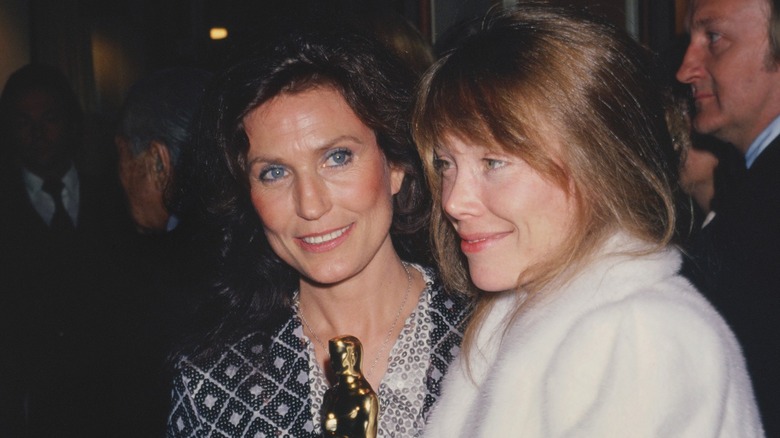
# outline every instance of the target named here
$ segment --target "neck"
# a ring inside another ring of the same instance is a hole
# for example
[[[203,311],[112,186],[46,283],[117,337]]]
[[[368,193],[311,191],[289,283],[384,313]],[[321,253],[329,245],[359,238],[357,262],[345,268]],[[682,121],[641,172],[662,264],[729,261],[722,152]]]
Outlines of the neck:
[[[739,151],[742,156],[746,155],[754,141],[771,125],[780,114],[780,107],[777,112],[768,112],[761,117],[749,126],[740,128],[738,127],[731,129],[724,128],[719,132],[714,134],[715,137],[733,145]],[[780,98],[779,94],[776,98]]]
[[[325,343],[336,336],[351,335],[357,337],[362,343],[364,356],[369,362],[364,372],[372,387],[378,387],[387,367],[387,359],[407,317],[415,307],[424,283],[422,278],[414,268],[404,266],[395,252],[391,251],[387,258],[374,261],[357,275],[330,287],[324,287],[302,282],[299,297],[299,314],[304,324],[304,333],[313,341],[315,354],[321,366],[326,370],[328,353]]]
[[[714,188],[714,183],[712,181],[705,183],[701,183],[696,185],[690,189],[690,195],[706,216],[711,210],[711,201],[714,196],[715,189]]]
[[[399,257],[394,253],[380,263],[372,263],[355,276],[334,285],[319,285],[302,280],[300,284],[300,308],[324,342],[331,338],[322,336],[350,334],[357,336],[365,342],[365,337],[377,330],[381,332],[387,330],[387,325],[395,315],[404,297],[408,283],[406,273]],[[410,267],[410,274],[417,271]],[[413,286],[412,290],[417,291]]]

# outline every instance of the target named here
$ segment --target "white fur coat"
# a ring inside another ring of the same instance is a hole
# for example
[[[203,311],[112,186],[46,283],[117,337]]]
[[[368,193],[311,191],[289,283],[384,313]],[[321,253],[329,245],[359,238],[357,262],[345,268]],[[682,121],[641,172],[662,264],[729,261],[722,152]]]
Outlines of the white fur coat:
[[[446,376],[442,398],[433,412],[425,432],[425,437],[692,437],[759,437],[763,434],[743,356],[734,335],[711,305],[678,273],[681,262],[679,251],[672,249],[639,258],[611,254],[622,248],[635,247],[641,244],[625,236],[615,236],[607,245],[602,256],[567,286],[537,301],[505,330],[507,315],[515,308],[516,296],[508,293],[500,297],[477,337],[477,348],[471,351],[471,376],[467,376],[462,356]]]

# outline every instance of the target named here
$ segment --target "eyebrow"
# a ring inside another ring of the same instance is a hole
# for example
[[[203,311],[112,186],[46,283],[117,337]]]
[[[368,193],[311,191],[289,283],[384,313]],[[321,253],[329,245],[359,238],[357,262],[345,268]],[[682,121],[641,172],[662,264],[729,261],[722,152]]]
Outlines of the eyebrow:
[[[691,23],[690,26],[691,29],[699,28],[703,28],[718,24],[727,20],[722,17],[705,16],[705,17],[698,18]]]

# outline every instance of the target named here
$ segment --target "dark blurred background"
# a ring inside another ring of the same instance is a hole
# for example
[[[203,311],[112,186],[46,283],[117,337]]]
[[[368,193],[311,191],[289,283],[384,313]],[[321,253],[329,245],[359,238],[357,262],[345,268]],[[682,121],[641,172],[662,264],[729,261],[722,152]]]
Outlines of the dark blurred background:
[[[275,16],[297,9],[296,13],[325,5],[336,9],[387,8],[401,15],[414,24],[432,44],[452,25],[463,19],[480,14],[492,6],[513,2],[496,0],[318,0],[309,2],[296,0],[0,0],[0,85],[16,69],[31,61],[55,65],[66,73],[79,96],[89,118],[96,124],[109,124],[117,111],[130,84],[151,71],[175,65],[192,65],[212,70],[217,67],[237,37],[250,28],[273,22]],[[681,24],[685,0],[571,0],[604,13],[619,25],[624,26],[641,41],[657,51],[664,52],[677,35],[682,33]],[[209,39],[209,30],[214,27],[224,27],[228,32],[227,38],[220,40]],[[93,167],[101,167],[103,160],[98,150],[86,154],[92,161],[83,164]]]

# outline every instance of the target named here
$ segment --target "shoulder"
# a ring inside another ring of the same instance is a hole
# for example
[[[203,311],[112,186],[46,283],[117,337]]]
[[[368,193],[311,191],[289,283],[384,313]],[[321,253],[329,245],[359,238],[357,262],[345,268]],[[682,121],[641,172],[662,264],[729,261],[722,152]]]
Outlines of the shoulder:
[[[251,333],[231,344],[224,346],[208,359],[195,362],[184,356],[178,362],[173,384],[172,410],[168,422],[169,430],[192,430],[194,434],[179,432],[176,436],[193,436],[198,433],[210,433],[217,430],[222,431],[232,414],[239,415],[269,430],[291,430],[298,426],[292,421],[306,411],[309,402],[308,359],[303,343],[295,334],[296,322],[290,319],[268,343],[268,336],[260,333]],[[289,406],[289,414],[279,417],[267,413],[265,408],[269,406]]]
[[[773,140],[757,158],[751,169],[760,169],[764,167],[770,167],[776,170],[776,166],[780,165],[780,135]],[[775,173],[775,179],[780,181],[780,177]]]
[[[239,352],[248,353],[258,359],[263,349],[255,351],[249,345],[262,340],[258,334],[252,334],[231,345],[224,345],[206,359],[196,361],[186,356],[180,357],[177,363],[173,381],[171,409],[168,421],[169,436],[194,436],[198,433],[207,433],[213,430],[224,407],[237,397],[238,379],[245,379],[252,370],[254,361],[250,361],[249,356],[242,358]]]
[[[707,347],[722,349],[727,343],[731,343],[733,337],[722,318],[702,296],[690,286],[681,281],[677,284],[669,283],[650,285],[617,301],[607,301],[582,314],[572,326],[572,335],[576,335],[581,330],[591,327],[612,328],[615,335],[634,337],[636,342],[670,342],[674,344],[690,343],[689,348],[698,349]]]
[[[700,365],[711,370],[710,364],[743,367],[744,360],[735,337],[720,315],[704,297],[684,278],[678,274],[681,262],[679,251],[670,248],[644,255],[631,255],[627,253],[612,253],[595,261],[581,274],[561,289],[535,299],[511,326],[502,345],[504,356],[522,355],[529,344],[551,352],[550,362],[565,368],[585,361],[595,367],[617,363],[623,359],[665,362],[672,370],[675,362]]]
[[[233,387],[235,382],[241,381],[249,374],[256,371],[265,372],[266,367],[278,365],[277,358],[289,359],[302,354],[305,350],[305,342],[299,338],[295,331],[298,326],[297,321],[290,317],[277,327],[275,331],[270,335],[256,331],[249,332],[229,343],[224,344],[214,349],[206,357],[195,359],[183,354],[176,363],[175,383],[187,384],[187,388],[180,388],[189,392],[201,387],[201,381],[212,381],[218,386],[228,388]]]
[[[252,367],[261,362],[270,347],[267,344],[267,337],[260,333],[256,332],[246,335],[233,343],[222,345],[206,357],[201,359],[195,359],[184,354],[176,361],[176,368],[175,383],[187,385],[179,389],[185,392],[193,392],[199,387],[202,380],[213,380],[219,382],[229,376],[225,375],[220,370],[233,375],[233,370],[227,370],[232,367],[239,367],[246,365]]]
[[[639,334],[644,331],[643,339],[655,339],[670,335],[680,342],[687,341],[701,342],[700,336],[712,335],[713,339],[729,339],[733,338],[723,319],[705,298],[679,272],[681,265],[681,255],[677,249],[669,247],[663,250],[639,256],[621,254],[607,257],[594,264],[590,272],[564,290],[564,295],[572,299],[575,305],[581,306],[581,312],[575,315],[573,330],[578,330],[580,325],[620,326],[622,332]]]
[[[718,314],[693,289],[673,286],[667,288],[649,287],[618,301],[606,303],[582,314],[556,342],[544,373],[545,393],[553,413],[581,413],[581,423],[597,430],[614,419],[622,426],[633,424],[634,430],[651,430],[663,424],[677,431],[705,431],[724,422],[723,430],[755,424],[755,405],[743,355],[734,336]],[[666,408],[642,411],[641,406],[662,406]],[[686,413],[690,418],[669,416],[669,412]],[[735,426],[735,416],[743,418],[743,426]]]
[[[741,211],[730,211],[730,208],[737,209],[750,209],[749,213],[742,216],[749,223],[755,222],[751,215],[766,215],[767,219],[771,217],[775,222],[767,222],[767,231],[771,230],[773,225],[777,220],[777,216],[780,212],[780,174],[777,170],[780,166],[780,137],[778,137],[758,156],[753,164],[744,174],[738,173],[737,177],[728,179],[723,185],[728,184],[730,196],[721,199],[720,210],[728,214],[739,214]]]
[[[566,370],[574,363],[589,364],[597,368],[601,366],[617,367],[621,365],[654,368],[656,372],[685,375],[687,371],[700,377],[708,375],[712,379],[723,378],[735,371],[744,372],[744,361],[738,342],[720,315],[710,304],[687,280],[676,274],[661,275],[662,270],[647,272],[648,264],[639,263],[628,271],[637,271],[633,282],[621,278],[625,272],[613,272],[614,279],[608,273],[601,288],[575,290],[586,298],[587,302],[581,301],[581,297],[574,298],[574,303],[585,307],[579,310],[569,309],[569,325],[563,330],[553,361]]]

